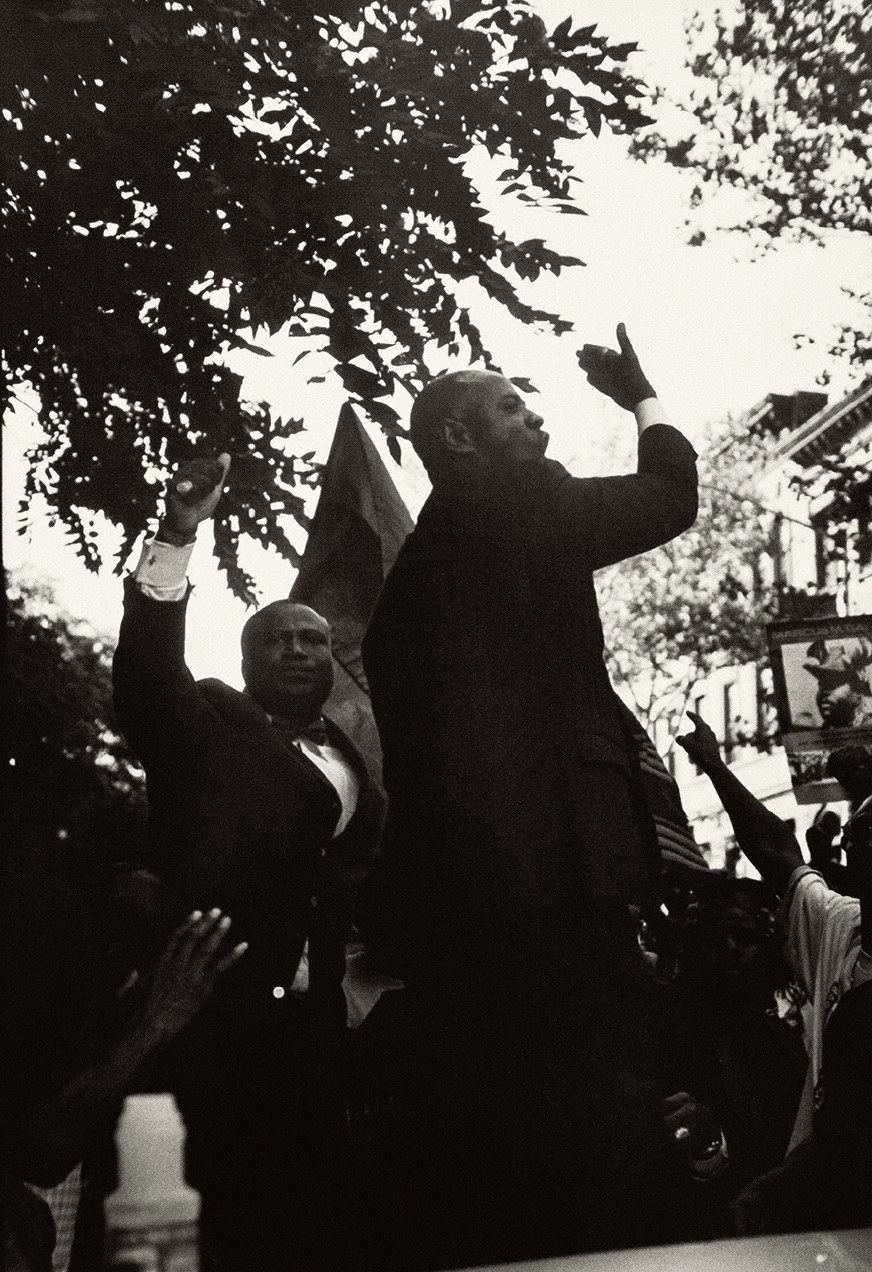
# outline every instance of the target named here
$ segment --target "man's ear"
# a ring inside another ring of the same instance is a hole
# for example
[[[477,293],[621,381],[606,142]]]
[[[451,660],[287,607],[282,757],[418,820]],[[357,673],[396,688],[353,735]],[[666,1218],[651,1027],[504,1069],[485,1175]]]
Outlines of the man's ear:
[[[467,424],[453,417],[445,417],[442,421],[440,427],[444,449],[450,453],[459,454],[473,453],[476,449],[475,442]]]

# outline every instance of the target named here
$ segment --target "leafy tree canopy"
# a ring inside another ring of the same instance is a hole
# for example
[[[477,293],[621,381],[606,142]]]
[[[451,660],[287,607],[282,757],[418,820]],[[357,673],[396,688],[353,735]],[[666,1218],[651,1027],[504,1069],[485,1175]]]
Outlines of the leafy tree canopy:
[[[484,0],[377,0],[363,7],[343,0],[11,0],[3,6],[4,257],[16,304],[7,307],[3,334],[8,385],[28,380],[38,393],[46,439],[32,453],[26,500],[40,492],[73,534],[78,552],[93,569],[99,564],[92,514],[102,512],[125,532],[122,558],[156,512],[155,470],[196,451],[230,450],[236,458],[217,526],[217,550],[234,590],[244,595],[250,582],[236,564],[239,535],[247,534],[296,560],[280,521],[287,514],[305,522],[299,482],[313,479],[311,463],[287,453],[282,441],[305,421],[272,419],[265,405],[240,406],[239,379],[220,359],[228,349],[253,348],[262,329],[301,338],[300,350],[326,349],[351,400],[364,406],[395,445],[402,426],[388,399],[396,387],[421,381],[428,346],[490,361],[456,287],[467,279],[525,323],[563,330],[561,319],[522,301],[517,283],[577,262],[549,250],[539,238],[515,242],[490,224],[465,160],[476,149],[497,163],[503,198],[578,214],[562,142],[603,126],[626,133],[649,121],[639,110],[640,87],[622,66],[633,45],[612,45],[591,26],[575,30],[571,18],[549,31],[527,1],[491,4]]]
[[[734,186],[752,195],[750,218],[746,199],[736,220],[719,226],[749,235],[763,248],[783,239],[820,240],[830,231],[872,233],[872,11],[865,0],[747,0],[704,19],[697,16],[688,23],[690,77],[678,94],[658,92],[660,124],[634,141],[633,152],[644,158],[656,153],[699,177],[691,200],[697,209],[715,189]],[[832,456],[827,479],[833,525],[847,529],[858,553],[868,558],[870,540],[868,463],[845,463]],[[869,272],[850,291],[859,315],[836,330],[829,354],[866,376],[872,364],[872,257]],[[706,236],[695,213],[691,215],[691,243],[701,243]],[[825,385],[831,376],[825,365],[818,379]]]
[[[58,606],[48,585],[14,573],[7,580],[8,621],[5,730],[8,750],[4,802],[4,841],[7,847],[34,854],[50,867],[75,879],[88,879],[96,862],[144,858],[145,791],[143,774],[117,732],[112,712],[111,643],[83,622],[73,619]]]
[[[872,230],[872,165],[869,142],[872,127],[872,17],[865,0],[791,0],[748,0],[744,4],[717,11],[711,19],[695,18],[688,23],[690,78],[683,93],[670,95],[670,122],[639,139],[634,148],[638,154],[663,153],[673,164],[691,169],[702,179],[693,197],[699,203],[706,185],[737,186],[757,195],[755,216],[736,228],[759,231],[765,236],[813,237],[824,229]]]

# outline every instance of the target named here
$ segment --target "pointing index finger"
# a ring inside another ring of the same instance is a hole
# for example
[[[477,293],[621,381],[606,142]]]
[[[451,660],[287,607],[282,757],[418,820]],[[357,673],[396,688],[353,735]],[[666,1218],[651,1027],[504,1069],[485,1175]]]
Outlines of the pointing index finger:
[[[625,324],[621,322],[617,324],[616,333],[618,344],[622,354],[635,358],[636,356],[635,351],[628,337]]]

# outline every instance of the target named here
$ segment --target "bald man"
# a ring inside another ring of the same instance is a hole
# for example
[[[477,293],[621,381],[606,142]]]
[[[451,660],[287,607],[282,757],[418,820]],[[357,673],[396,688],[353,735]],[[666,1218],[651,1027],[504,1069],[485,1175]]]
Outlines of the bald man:
[[[639,433],[638,470],[626,476],[578,480],[546,455],[544,423],[509,379],[490,371],[469,370],[442,376],[426,387],[413,405],[410,437],[434,488],[383,589],[364,643],[364,664],[384,753],[384,777],[390,803],[383,856],[363,904],[369,938],[405,970],[428,1062],[413,1073],[410,1103],[426,1130],[424,1205],[431,1211],[432,1266],[474,1265],[657,1238],[657,1222],[641,1188],[631,1195],[627,1167],[652,1147],[657,1061],[646,1023],[652,1010],[628,907],[656,904],[659,865],[652,823],[641,798],[638,767],[606,672],[593,572],[665,542],[692,524],[698,507],[694,450],[666,419],[622,326],[617,351],[586,345],[579,358],[592,384],[635,415]]]
[[[345,1027],[345,951],[358,884],[369,868],[381,822],[383,801],[350,739],[321,714],[334,679],[327,621],[304,605],[281,599],[249,617],[242,633],[242,693],[217,680],[195,681],[184,661],[184,627],[189,588],[185,575],[199,524],[213,515],[222,491],[230,457],[182,464],[171,479],[163,522],[126,586],[125,610],[114,666],[116,715],[148,778],[150,863],[191,905],[205,911],[217,906],[232,919],[233,941],[247,940],[248,955],[199,1022],[187,1031],[165,1065],[166,1079],[174,1088],[188,1126],[190,1178],[203,1192],[205,1237],[223,1269],[286,1269],[292,1241],[296,1267],[336,1267],[337,1198],[335,1185],[344,1137],[338,1075]]]

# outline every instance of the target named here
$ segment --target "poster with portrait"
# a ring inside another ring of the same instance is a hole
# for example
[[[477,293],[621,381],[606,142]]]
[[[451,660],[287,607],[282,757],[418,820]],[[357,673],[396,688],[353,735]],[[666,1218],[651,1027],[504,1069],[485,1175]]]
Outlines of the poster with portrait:
[[[769,624],[767,634],[779,724],[798,803],[819,803],[845,798],[842,789],[826,770],[831,753],[847,745],[858,744],[872,747],[872,615],[792,620]]]

